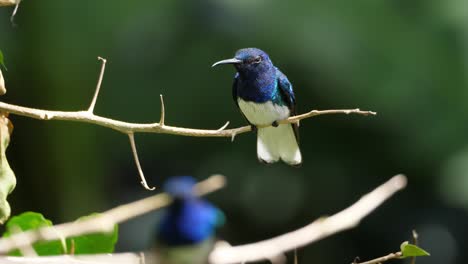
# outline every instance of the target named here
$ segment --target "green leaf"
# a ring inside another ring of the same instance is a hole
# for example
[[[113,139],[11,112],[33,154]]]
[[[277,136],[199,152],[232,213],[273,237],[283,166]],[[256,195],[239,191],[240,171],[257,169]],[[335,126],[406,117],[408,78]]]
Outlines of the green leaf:
[[[402,256],[401,258],[413,257],[424,256],[430,256],[430,254],[428,252],[421,248],[415,245],[407,243],[409,242],[407,241],[406,241],[402,243],[400,247],[401,248]]]
[[[7,70],[6,66],[4,62],[4,56],[1,50],[0,51],[0,65],[4,67],[5,69],[6,70]]]
[[[12,217],[6,224],[6,231],[3,235],[3,237],[8,237],[17,232],[38,229],[38,228],[52,226],[52,222],[44,217],[42,214],[33,212],[25,212],[17,216]],[[59,255],[64,253],[63,247],[60,241],[56,240],[57,241],[38,242],[34,243],[33,247],[37,254],[41,256],[50,255]],[[18,249],[10,252],[9,253],[10,256],[22,256]]]
[[[109,233],[100,233],[84,235],[67,239],[67,248],[76,254],[92,254],[113,253],[115,245],[118,239],[118,225],[114,225],[113,231]],[[76,221],[79,222],[90,218],[99,216],[98,212],[87,216],[81,217]],[[72,246],[74,248],[72,251]]]
[[[7,200],[7,196],[12,192],[16,185],[16,179],[13,171],[10,167],[6,155],[6,150],[9,144],[10,140],[10,135],[12,131],[13,127],[11,123],[8,118],[4,115],[0,115],[0,224],[2,224],[10,217],[11,209],[9,204]]]
[[[77,254],[89,254],[112,253],[118,238],[118,225],[115,225],[112,231],[108,233],[100,233],[84,235],[64,239],[63,242],[59,240],[33,243],[33,247],[39,256],[58,255],[70,253]],[[52,226],[52,222],[44,217],[42,214],[33,212],[26,212],[11,218],[6,225],[6,231],[3,235],[3,237],[8,237],[15,233],[22,231],[32,230],[44,227],[48,227]],[[95,213],[91,215],[79,218],[77,222],[98,216],[99,214]],[[11,256],[21,256],[21,253],[17,249],[7,254]]]

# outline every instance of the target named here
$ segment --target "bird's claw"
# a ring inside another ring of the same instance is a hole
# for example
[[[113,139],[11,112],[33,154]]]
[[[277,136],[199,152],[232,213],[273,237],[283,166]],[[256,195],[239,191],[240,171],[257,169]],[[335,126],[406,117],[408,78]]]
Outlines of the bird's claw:
[[[271,125],[274,127],[278,127],[279,125],[280,124],[276,121],[274,121]]]

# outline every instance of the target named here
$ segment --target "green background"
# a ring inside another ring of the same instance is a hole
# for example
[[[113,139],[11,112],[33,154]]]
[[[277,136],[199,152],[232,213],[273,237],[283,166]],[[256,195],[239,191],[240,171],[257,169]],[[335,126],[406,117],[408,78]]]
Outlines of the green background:
[[[418,263],[465,263],[467,258],[468,160],[468,81],[466,76],[468,63],[468,2],[461,0],[378,1],[374,0],[340,1],[335,0],[291,1],[204,0],[186,1],[99,1],[25,1],[20,7],[14,28],[9,22],[10,8],[0,8],[0,47],[4,53],[8,71],[4,72],[8,92],[1,101],[38,108],[60,110],[85,110],[91,101],[100,68],[97,56],[108,58],[107,71],[95,110],[96,114],[133,122],[156,122],[160,115],[159,93],[164,95],[166,106],[166,124],[197,128],[217,128],[229,120],[232,127],[246,124],[231,99],[231,85],[234,69],[229,67],[210,69],[212,62],[231,57],[237,49],[254,46],[265,50],[293,83],[300,113],[314,109],[359,108],[379,112],[376,117],[348,116],[324,116],[302,121],[300,131],[304,165],[299,169],[280,164],[265,166],[257,163],[255,137],[252,133],[237,136],[233,144],[228,138],[195,138],[153,134],[137,134],[136,138],[142,164],[150,185],[160,186],[167,177],[175,175],[193,175],[201,179],[213,173],[224,173],[230,183],[226,189],[208,197],[226,213],[227,221],[219,236],[235,245],[267,238],[298,228],[323,215],[329,215],[349,205],[365,193],[395,174],[404,172],[409,178],[409,186],[362,222],[359,227],[299,250],[299,263],[349,263],[357,256],[364,260],[396,251],[401,242],[409,239],[413,228],[420,232],[420,245],[431,253],[431,257],[418,260]],[[29,210],[41,212],[55,223],[67,221],[151,194],[140,186],[127,137],[114,131],[93,125],[58,121],[47,122],[11,116],[15,128],[7,155],[18,179],[17,187],[10,198],[14,215]],[[138,250],[148,246],[159,213],[154,213],[122,225],[118,247],[119,251]]]

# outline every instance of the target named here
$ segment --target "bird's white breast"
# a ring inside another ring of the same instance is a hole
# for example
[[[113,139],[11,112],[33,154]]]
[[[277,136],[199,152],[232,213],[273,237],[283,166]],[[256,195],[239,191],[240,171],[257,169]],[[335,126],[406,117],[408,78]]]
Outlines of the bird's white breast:
[[[287,106],[283,105],[283,106],[275,104],[270,101],[263,103],[258,103],[246,101],[238,98],[238,104],[242,112],[248,120],[251,123],[255,125],[269,125],[276,121],[282,120],[288,118],[290,114],[290,111]]]

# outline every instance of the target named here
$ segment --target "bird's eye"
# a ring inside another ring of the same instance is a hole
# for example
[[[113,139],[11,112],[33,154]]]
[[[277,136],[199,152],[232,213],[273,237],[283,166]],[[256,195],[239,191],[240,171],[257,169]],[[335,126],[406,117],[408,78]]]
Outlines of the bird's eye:
[[[256,64],[260,63],[262,61],[262,57],[260,56],[259,56],[255,58],[253,62]]]

